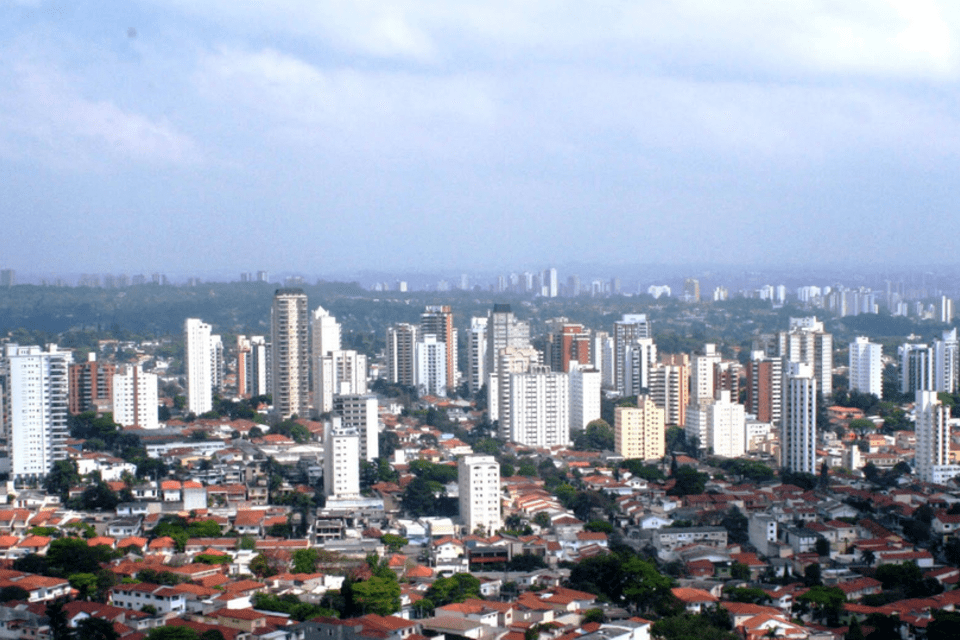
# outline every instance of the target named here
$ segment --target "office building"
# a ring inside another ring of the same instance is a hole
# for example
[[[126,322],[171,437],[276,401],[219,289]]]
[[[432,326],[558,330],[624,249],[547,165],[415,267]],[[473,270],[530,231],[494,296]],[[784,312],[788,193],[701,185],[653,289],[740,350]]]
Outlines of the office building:
[[[878,398],[882,398],[882,375],[883,371],[882,356],[882,348],[880,344],[870,342],[867,337],[858,337],[849,344],[849,387],[851,391],[872,394]]]
[[[474,395],[485,385],[486,374],[487,344],[486,339],[488,318],[484,317],[472,317],[467,339],[467,378],[469,394]]]
[[[386,358],[387,378],[389,382],[408,387],[416,387],[415,360],[415,346],[418,341],[419,330],[416,325],[402,323],[391,326],[387,329],[386,342]]]
[[[341,424],[343,428],[354,430],[359,434],[360,460],[373,461],[379,456],[379,423],[378,404],[376,395],[352,394],[335,396],[333,410],[335,414],[341,418]]]
[[[304,417],[309,416],[309,391],[310,351],[307,297],[301,288],[282,288],[276,290],[273,302],[271,317],[272,374],[274,407],[283,420],[296,415]]]
[[[316,413],[322,414],[333,410],[336,396],[340,395],[367,394],[367,356],[352,350],[335,350],[314,358],[315,366],[314,374],[315,378],[314,405]]]
[[[328,501],[356,499],[360,497],[360,435],[357,430],[343,427],[340,416],[333,416],[328,424],[324,424],[324,493]]]
[[[592,421],[601,418],[601,373],[593,367],[573,364],[568,375],[570,385],[569,400],[570,432],[582,431]]]
[[[2,406],[3,434],[6,440],[10,456],[11,478],[16,482],[42,479],[50,470],[54,462],[66,459],[66,441],[69,434],[67,425],[69,389],[69,367],[72,357],[71,352],[59,350],[56,345],[50,345],[45,352],[38,346],[23,346],[8,343],[4,345],[2,368],[3,391]]]
[[[665,456],[665,415],[663,409],[657,406],[648,395],[638,397],[636,407],[616,407],[614,427],[616,452],[627,459],[658,460]]]
[[[943,405],[935,391],[919,390],[916,394],[915,412],[916,426],[916,466],[917,474],[921,481],[936,484],[944,484],[952,478],[960,475],[960,465],[951,462],[950,451],[949,407]]]
[[[501,503],[500,467],[495,458],[489,455],[465,455],[458,460],[458,483],[460,518],[465,535],[476,534],[485,536],[493,534],[502,527]]]
[[[814,317],[790,318],[789,331],[778,333],[778,355],[790,362],[812,365],[817,382],[817,387],[823,398],[829,398],[833,392],[832,384],[833,362],[832,334],[826,333],[823,324]]]
[[[415,385],[421,395],[447,396],[447,345],[432,334],[420,336],[415,346]]]
[[[199,416],[212,410],[213,378],[215,363],[211,332],[211,326],[195,318],[187,318],[184,325],[185,339],[185,361],[184,366],[186,374],[187,390],[187,410]]]
[[[798,362],[786,362],[782,390],[783,398],[781,436],[781,466],[793,472],[817,473],[816,452],[817,428],[816,422],[817,406],[817,388],[818,380],[812,365]]]
[[[705,398],[687,408],[685,419],[685,431],[688,442],[696,441],[700,449],[709,454],[725,457],[738,457],[744,455],[747,440],[745,431],[746,425],[745,408],[741,405],[731,401],[729,391],[721,390],[716,398]]]
[[[71,364],[69,368],[69,412],[74,415],[88,411],[94,411],[98,413],[113,411],[113,378],[116,368],[114,364],[97,361],[95,352],[88,353],[87,362]]]
[[[156,374],[143,372],[142,365],[121,365],[113,377],[113,420],[124,427],[143,429],[156,429],[160,427],[158,415],[158,378]]]
[[[446,378],[442,386],[450,392],[455,391],[457,386],[457,332],[453,325],[453,314],[450,306],[444,305],[428,305],[421,315],[420,330],[421,335],[432,335],[436,336],[436,341],[445,345],[444,353],[445,363],[444,367]]]
[[[509,374],[509,440],[522,445],[537,447],[567,446],[570,441],[569,386],[568,374],[551,371],[546,365],[534,365],[526,372]]]
[[[756,350],[751,352],[751,357],[747,370],[747,391],[746,395],[747,411],[755,416],[758,421],[779,426],[781,421],[783,368],[783,360],[778,357],[769,357],[762,351]]]
[[[647,318],[646,314],[624,314],[620,321],[615,322],[613,335],[614,347],[614,380],[615,388],[620,395],[626,395],[626,358],[628,345],[638,338],[652,338],[652,333],[650,323]]]

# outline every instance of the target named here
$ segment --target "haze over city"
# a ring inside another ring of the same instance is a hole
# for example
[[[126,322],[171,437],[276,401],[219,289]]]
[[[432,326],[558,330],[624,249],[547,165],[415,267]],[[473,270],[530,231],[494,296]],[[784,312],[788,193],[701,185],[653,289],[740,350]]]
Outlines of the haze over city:
[[[0,156],[5,232],[0,240],[0,266],[21,272],[229,272],[256,269],[328,273],[364,270],[496,270],[577,262],[604,264],[905,265],[955,263],[949,224],[957,193],[958,8],[948,2],[746,3],[469,3],[189,2],[64,3],[27,0],[0,3]]]

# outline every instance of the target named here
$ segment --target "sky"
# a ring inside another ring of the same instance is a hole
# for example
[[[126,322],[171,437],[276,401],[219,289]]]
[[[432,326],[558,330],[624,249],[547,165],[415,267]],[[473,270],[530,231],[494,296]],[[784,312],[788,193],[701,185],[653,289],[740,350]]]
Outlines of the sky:
[[[579,262],[595,264],[696,263],[776,265],[955,263],[960,148],[960,2],[913,0],[741,0],[523,1],[127,0],[123,2],[0,0],[0,267],[26,272],[190,272],[285,270],[319,274],[361,269],[459,271]]]

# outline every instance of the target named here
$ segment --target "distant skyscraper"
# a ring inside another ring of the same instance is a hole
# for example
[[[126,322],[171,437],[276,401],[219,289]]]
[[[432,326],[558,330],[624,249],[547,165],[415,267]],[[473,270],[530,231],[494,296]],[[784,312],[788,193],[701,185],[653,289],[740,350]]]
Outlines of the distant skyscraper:
[[[626,391],[626,353],[628,345],[636,338],[652,338],[652,333],[650,323],[647,318],[646,314],[624,314],[620,321],[615,322],[613,335],[615,352],[614,366],[615,380],[615,388],[620,395],[624,395]]]
[[[275,409],[284,420],[295,414],[304,418],[308,415],[309,391],[309,356],[310,352],[307,296],[300,288],[282,288],[276,290],[272,307],[271,324],[273,400]]]
[[[386,339],[386,358],[387,378],[389,382],[410,387],[416,386],[415,375],[415,346],[419,337],[419,331],[418,326],[404,323],[388,327]]]
[[[817,403],[817,379],[812,365],[804,363],[786,362],[784,371],[782,420],[780,444],[781,450],[781,466],[795,472],[816,473],[816,450],[817,430],[816,425]]]
[[[185,367],[187,382],[187,410],[199,416],[212,410],[212,398],[214,363],[213,346],[211,340],[211,326],[195,318],[187,318],[184,325],[185,339]]]
[[[867,337],[857,337],[849,346],[849,384],[852,391],[872,394],[878,397],[882,397],[882,348],[880,344],[870,342]]]
[[[665,456],[665,422],[663,409],[657,406],[649,396],[644,395],[637,398],[637,407],[615,407],[615,451],[626,459],[657,460]]]
[[[115,422],[129,428],[150,429],[159,429],[158,408],[158,378],[156,374],[144,372],[141,365],[122,365],[115,374],[113,381],[113,418]]]
[[[916,391],[915,415],[916,421],[916,462],[917,474],[921,481],[936,484],[944,484],[952,478],[960,475],[960,465],[951,464],[950,451],[949,408],[943,405],[938,397],[936,391]]]
[[[491,535],[502,527],[501,510],[500,467],[495,458],[488,455],[465,455],[458,462],[458,474],[460,517],[464,529],[464,533],[468,535],[479,532],[483,535]]]
[[[824,331],[824,325],[813,316],[803,318],[790,318],[790,326],[788,331],[779,333],[778,339],[779,355],[791,362],[804,363],[812,366],[817,382],[817,387],[823,398],[829,398],[832,394],[832,380],[833,358],[832,335]]]
[[[698,280],[693,278],[687,278],[684,283],[684,300],[687,302],[700,302],[700,284]]]
[[[457,369],[457,332],[453,325],[453,314],[450,306],[444,305],[428,305],[421,315],[420,331],[423,336],[430,334],[435,335],[437,341],[445,344],[445,363],[446,379],[443,385],[447,391],[452,392],[456,391]]]
[[[3,390],[2,431],[7,440],[11,464],[11,476],[14,481],[42,479],[50,470],[54,462],[66,459],[68,388],[68,368],[73,355],[68,351],[59,351],[56,345],[50,345],[45,352],[38,346],[23,346],[9,343],[4,345],[2,371]]]

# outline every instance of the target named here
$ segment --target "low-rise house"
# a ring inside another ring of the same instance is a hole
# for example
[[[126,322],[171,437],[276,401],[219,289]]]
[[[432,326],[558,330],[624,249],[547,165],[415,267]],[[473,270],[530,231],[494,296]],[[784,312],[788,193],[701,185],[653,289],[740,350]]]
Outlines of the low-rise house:
[[[671,590],[673,595],[683,604],[686,611],[693,614],[701,614],[706,608],[714,606],[719,602],[719,598],[705,590],[687,587],[676,587]]]
[[[163,615],[174,613],[178,614],[186,612],[186,598],[185,594],[170,587],[147,583],[130,584],[118,585],[110,589],[109,602],[118,607],[140,611],[145,606],[151,606],[156,609],[157,613]]]

